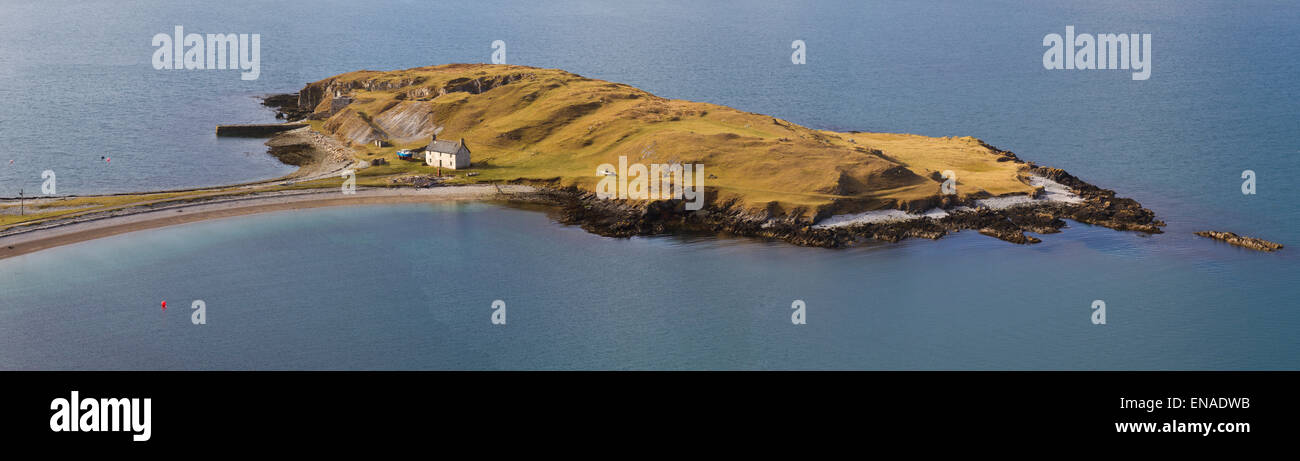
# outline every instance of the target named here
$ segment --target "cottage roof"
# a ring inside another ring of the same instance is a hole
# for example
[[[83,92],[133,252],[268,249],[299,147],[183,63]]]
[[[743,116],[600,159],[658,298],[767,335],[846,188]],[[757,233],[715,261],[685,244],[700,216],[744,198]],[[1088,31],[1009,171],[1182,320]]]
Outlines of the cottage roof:
[[[458,153],[464,144],[463,139],[460,141],[434,140],[425,150],[440,153]]]

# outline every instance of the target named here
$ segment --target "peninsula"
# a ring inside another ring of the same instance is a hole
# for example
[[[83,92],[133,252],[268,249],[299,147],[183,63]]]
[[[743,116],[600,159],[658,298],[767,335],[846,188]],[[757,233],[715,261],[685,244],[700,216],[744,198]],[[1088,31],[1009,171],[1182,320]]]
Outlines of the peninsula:
[[[308,84],[295,95],[274,95],[266,100],[292,126],[268,140],[271,154],[301,169],[286,178],[217,188],[105,196],[44,198],[26,203],[23,216],[12,213],[16,200],[0,202],[0,259],[18,251],[5,246],[30,244],[51,228],[154,213],[163,208],[173,213],[217,202],[265,206],[271,201],[307,207],[305,196],[337,204],[360,201],[339,194],[349,172],[366,201],[395,197],[498,199],[554,205],[557,219],[602,235],[623,236],[699,231],[779,239],[802,245],[841,247],[869,240],[897,241],[909,237],[937,239],[953,231],[972,230],[1016,244],[1040,241],[1024,233],[1053,233],[1065,226],[1065,219],[1127,231],[1159,233],[1164,223],[1135,201],[1087,183],[1059,169],[1033,164],[975,138],[816,130],[774,117],[707,103],[663,98],[627,85],[587,78],[560,70],[508,65],[451,64],[394,71],[355,71]],[[600,165],[619,164],[621,157],[633,163],[705,166],[703,209],[688,209],[683,200],[606,199],[596,196]],[[473,186],[473,194],[411,194],[410,189]],[[436,151],[453,163],[435,163],[411,152]],[[138,227],[155,220],[136,217]],[[473,158],[455,160],[457,150]]]

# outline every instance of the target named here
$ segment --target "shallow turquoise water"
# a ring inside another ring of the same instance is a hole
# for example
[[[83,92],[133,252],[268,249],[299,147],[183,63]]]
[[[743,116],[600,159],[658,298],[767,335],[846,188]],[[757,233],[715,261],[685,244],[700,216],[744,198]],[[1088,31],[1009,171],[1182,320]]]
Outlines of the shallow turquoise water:
[[[269,158],[257,140],[216,140],[213,124],[269,120],[255,95],[298,90],[304,83],[343,72],[489,60],[492,40],[507,41],[509,63],[562,68],[582,75],[635,85],[658,95],[719,103],[819,128],[976,136],[1040,164],[1056,166],[1144,203],[1170,224],[1165,235],[1146,237],[1077,225],[1027,248],[972,235],[836,252],[741,240],[657,238],[613,241],[552,224],[541,214],[481,206],[348,208],[241,218],[137,233],[0,261],[0,368],[1297,368],[1295,286],[1300,277],[1293,250],[1259,255],[1190,236],[1202,228],[1237,231],[1296,246],[1300,208],[1296,201],[1300,82],[1294,44],[1300,41],[1300,8],[1289,2],[1074,2],[1027,6],[1019,2],[776,2],[534,3],[509,1],[460,4],[322,2],[318,7],[232,2],[216,5],[17,2],[0,6],[0,197],[39,190],[42,170],[55,169],[60,193],[100,193],[219,184],[278,176],[290,169]],[[192,32],[262,33],[262,77],[246,83],[234,71],[172,72],[151,69],[149,37],[179,24]],[[1048,71],[1041,68],[1042,38],[1068,25],[1086,33],[1152,33],[1154,59],[1151,79],[1137,83],[1122,71]],[[193,298],[209,302],[212,324],[191,328],[182,313]],[[492,329],[485,317],[493,299],[507,300],[511,325]],[[787,320],[792,299],[808,301],[810,324],[793,329]],[[1107,301],[1109,325],[1095,328],[1086,319],[1094,299]],[[1240,174],[1249,168],[1258,174],[1258,195],[1242,196]],[[794,38],[807,41],[808,65],[788,64]],[[175,304],[164,317],[156,307],[161,298]]]

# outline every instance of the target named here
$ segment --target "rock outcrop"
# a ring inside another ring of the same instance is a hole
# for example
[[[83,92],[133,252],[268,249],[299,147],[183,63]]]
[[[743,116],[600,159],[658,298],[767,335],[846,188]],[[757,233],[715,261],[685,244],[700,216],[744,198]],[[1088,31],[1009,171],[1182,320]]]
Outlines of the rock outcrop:
[[[299,96],[296,92],[291,94],[275,94],[264,97],[262,104],[275,110],[277,119],[282,119],[291,122],[299,121],[305,119],[312,111],[299,105]]]
[[[1039,202],[999,209],[952,203],[946,215],[940,218],[918,217],[914,219],[848,225],[841,227],[815,227],[812,220],[800,217],[800,213],[755,212],[732,202],[717,203],[715,195],[706,195],[707,207],[697,211],[687,211],[681,201],[641,201],[600,199],[594,194],[575,189],[551,189],[550,201],[562,208],[556,219],[603,236],[624,237],[682,232],[702,232],[775,239],[803,246],[834,247],[850,246],[871,240],[897,242],[907,238],[938,239],[953,232],[968,230],[1016,244],[1041,243],[1040,239],[1025,233],[1050,234],[1060,232],[1068,219],[1118,230],[1160,234],[1165,222],[1154,219],[1154,213],[1130,199],[1115,197],[1114,191],[1098,188],[1058,169],[1037,169],[1073,185],[1070,190],[1084,198],[1080,203]]]
[[[1278,243],[1256,238],[1241,236],[1231,232],[1217,231],[1199,231],[1194,233],[1196,235],[1220,241],[1236,246],[1253,250],[1267,252],[1273,252],[1282,249],[1283,245]]]

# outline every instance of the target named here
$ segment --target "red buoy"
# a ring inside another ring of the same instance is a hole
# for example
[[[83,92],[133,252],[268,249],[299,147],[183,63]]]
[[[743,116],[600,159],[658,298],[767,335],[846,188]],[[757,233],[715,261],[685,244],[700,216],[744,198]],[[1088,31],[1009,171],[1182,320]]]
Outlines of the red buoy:
[[[161,302],[161,308],[164,312],[166,308],[166,302],[165,300]]]

